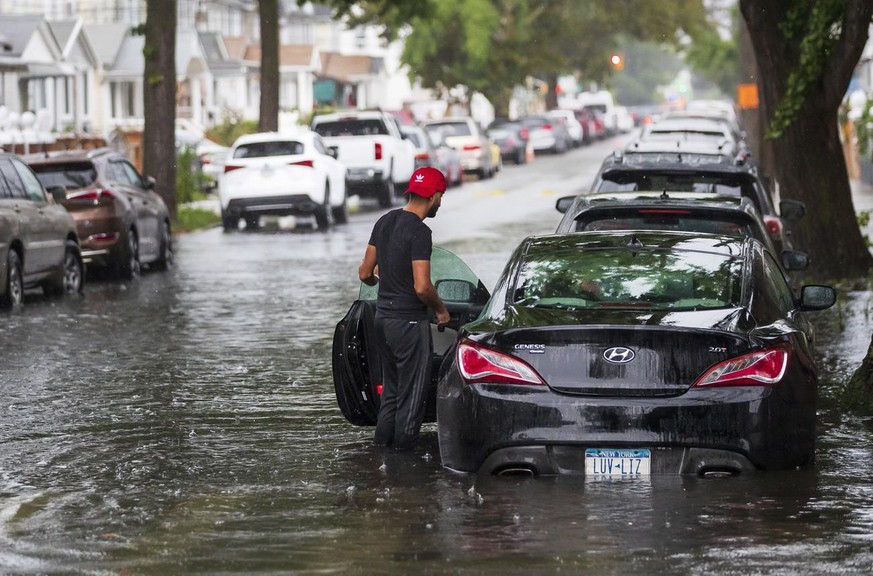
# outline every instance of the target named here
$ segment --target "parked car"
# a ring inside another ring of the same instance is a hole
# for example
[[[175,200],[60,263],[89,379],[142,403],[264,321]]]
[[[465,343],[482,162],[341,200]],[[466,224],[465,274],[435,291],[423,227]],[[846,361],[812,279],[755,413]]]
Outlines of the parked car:
[[[732,147],[729,153],[736,154],[742,149],[746,147],[741,135],[733,131],[731,127],[719,120],[710,119],[701,117],[665,117],[657,121],[644,126],[639,137],[640,141],[655,140],[674,142],[678,140],[699,141],[710,142],[721,145],[728,142]]]
[[[741,153],[735,155],[717,143],[699,141],[635,141],[605,158],[591,188],[591,193],[610,192],[652,191],[699,192],[715,195],[745,196],[751,199],[762,218],[777,250],[792,249],[791,234],[786,225],[803,217],[806,209],[802,202],[789,199],[780,200],[777,208],[766,181],[760,174],[758,168]]]
[[[722,196],[697,192],[677,192],[664,190],[660,192],[650,191],[587,193],[559,198],[556,202],[556,209],[564,215],[557,227],[556,233],[620,230],[668,230],[719,234],[736,238],[755,238],[767,247],[770,252],[779,258],[785,271],[799,271],[805,269],[810,261],[806,253],[776,248],[764,221],[750,198],[738,196]]]
[[[400,129],[406,138],[416,146],[415,169],[427,166],[439,169],[444,175],[449,186],[456,186],[461,184],[463,176],[463,169],[461,165],[460,155],[457,151],[443,143],[436,144],[422,127],[415,125],[401,124]]]
[[[582,145],[584,141],[584,129],[581,123],[576,117],[575,113],[571,110],[563,109],[555,109],[547,112],[546,116],[553,118],[557,118],[562,120],[567,130],[571,143],[571,147],[578,147]]]
[[[562,154],[571,148],[571,138],[562,119],[541,115],[534,115],[520,118],[522,126],[528,129],[530,136],[530,141],[535,153],[550,152],[558,154]]]
[[[438,435],[443,466],[467,472],[547,474],[567,473],[633,478],[657,473],[714,476],[809,466],[814,462],[817,381],[812,327],[805,313],[833,305],[835,290],[825,286],[804,286],[797,300],[769,249],[756,240],[685,232],[620,231],[529,237],[516,249],[487,306],[477,320],[464,326],[437,392]]]
[[[530,135],[528,129],[517,122],[507,121],[502,121],[493,124],[488,128],[487,133],[488,137],[500,148],[501,158],[503,162],[511,162],[515,164],[525,164],[527,161]]]
[[[205,178],[205,185],[208,191],[216,188],[221,175],[224,171],[224,167],[229,150],[229,147],[224,146],[205,138],[196,145],[195,151],[197,155],[201,170]]]
[[[150,177],[143,177],[125,156],[109,148],[100,148],[92,150],[70,150],[28,155],[26,160],[46,188],[60,186],[66,190],[66,199],[61,202],[74,218],[81,241],[82,255],[89,267],[109,269],[122,278],[131,279],[139,274],[142,264],[154,269],[168,269],[173,263],[173,247],[169,212],[163,199],[154,191],[155,181]]]
[[[444,142],[459,152],[461,156],[462,165],[466,173],[474,173],[483,179],[492,177],[497,172],[497,167],[494,163],[491,148],[491,142],[485,133],[471,117],[448,117],[443,119],[426,121],[422,125],[434,140]]]
[[[317,115],[312,120],[311,129],[323,137],[325,146],[335,151],[334,157],[347,167],[347,186],[349,193],[364,196],[374,196],[382,207],[392,206],[403,192],[414,170],[415,147],[403,137],[394,115],[378,110],[360,110]]]
[[[74,220],[60,202],[66,195],[62,188],[54,187],[48,192],[21,158],[10,154],[0,153],[0,308],[7,309],[23,304],[25,289],[40,286],[49,297],[82,292],[84,278],[84,266]]]
[[[267,132],[240,136],[231,147],[219,185],[219,198],[221,206],[223,227],[226,231],[238,229],[240,220],[244,220],[247,228],[258,228],[261,215],[288,216],[313,216],[319,229],[327,229],[333,223],[347,223],[346,167],[337,160],[318,134],[309,130],[301,129],[286,133]]]

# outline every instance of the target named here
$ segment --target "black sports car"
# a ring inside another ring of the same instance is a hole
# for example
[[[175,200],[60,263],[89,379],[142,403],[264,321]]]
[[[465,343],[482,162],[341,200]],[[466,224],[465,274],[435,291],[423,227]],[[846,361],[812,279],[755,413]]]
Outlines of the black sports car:
[[[548,474],[569,473],[602,476],[635,476],[661,472],[710,476],[811,465],[814,461],[817,372],[812,356],[813,330],[803,313],[827,308],[835,302],[835,291],[828,286],[803,286],[797,300],[772,253],[759,240],[685,232],[592,232],[530,237],[516,249],[481,316],[461,329],[451,364],[440,381],[437,398],[438,434],[443,466],[468,472]]]

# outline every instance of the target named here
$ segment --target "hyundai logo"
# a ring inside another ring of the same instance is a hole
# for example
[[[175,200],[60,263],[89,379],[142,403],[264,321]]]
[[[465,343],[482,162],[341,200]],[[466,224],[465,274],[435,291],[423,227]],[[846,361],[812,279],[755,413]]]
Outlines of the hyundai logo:
[[[635,357],[634,351],[625,347],[618,346],[616,347],[612,347],[604,351],[603,357],[607,362],[615,364],[623,364],[632,361]]]

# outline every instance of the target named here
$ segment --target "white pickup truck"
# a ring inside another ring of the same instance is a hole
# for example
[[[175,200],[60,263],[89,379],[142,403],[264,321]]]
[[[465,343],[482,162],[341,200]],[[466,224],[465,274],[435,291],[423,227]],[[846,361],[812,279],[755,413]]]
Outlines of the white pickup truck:
[[[315,116],[310,127],[322,137],[326,145],[336,151],[336,158],[347,167],[347,191],[351,194],[376,197],[382,207],[392,206],[397,198],[397,187],[403,192],[414,170],[416,150],[413,143],[403,137],[393,116],[382,111],[350,111]]]

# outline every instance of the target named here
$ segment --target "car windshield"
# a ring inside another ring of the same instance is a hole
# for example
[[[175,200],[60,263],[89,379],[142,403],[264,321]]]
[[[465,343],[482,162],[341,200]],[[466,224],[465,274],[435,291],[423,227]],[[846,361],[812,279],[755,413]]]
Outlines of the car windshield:
[[[635,212],[593,213],[583,213],[576,217],[574,231],[637,230],[662,230],[685,231],[717,234],[740,238],[755,237],[755,228],[749,217],[743,214],[727,214],[679,209],[652,208],[654,209],[641,209]]]
[[[441,133],[443,137],[462,136],[467,136],[472,134],[470,127],[467,122],[461,121],[456,122],[444,122],[433,124],[428,124],[427,127],[428,132],[434,132]]]
[[[304,147],[302,143],[295,141],[268,141],[264,142],[254,142],[237,146],[233,153],[233,158],[237,159],[267,157],[298,155],[304,153]]]
[[[97,172],[93,164],[89,162],[79,162],[75,163],[51,164],[38,165],[40,164],[31,164],[31,167],[44,187],[47,188],[58,186],[62,186],[66,189],[74,189],[83,188],[91,185],[97,180]]]
[[[388,129],[380,119],[372,118],[374,119],[346,119],[334,121],[320,122],[313,127],[313,131],[324,137],[349,136],[389,135]]]
[[[515,305],[536,308],[578,309],[597,308],[669,310],[673,311],[706,308],[725,308],[737,306],[740,300],[742,266],[740,260],[722,254],[694,251],[624,248],[569,250],[531,255],[523,264],[516,279],[512,300]]]

